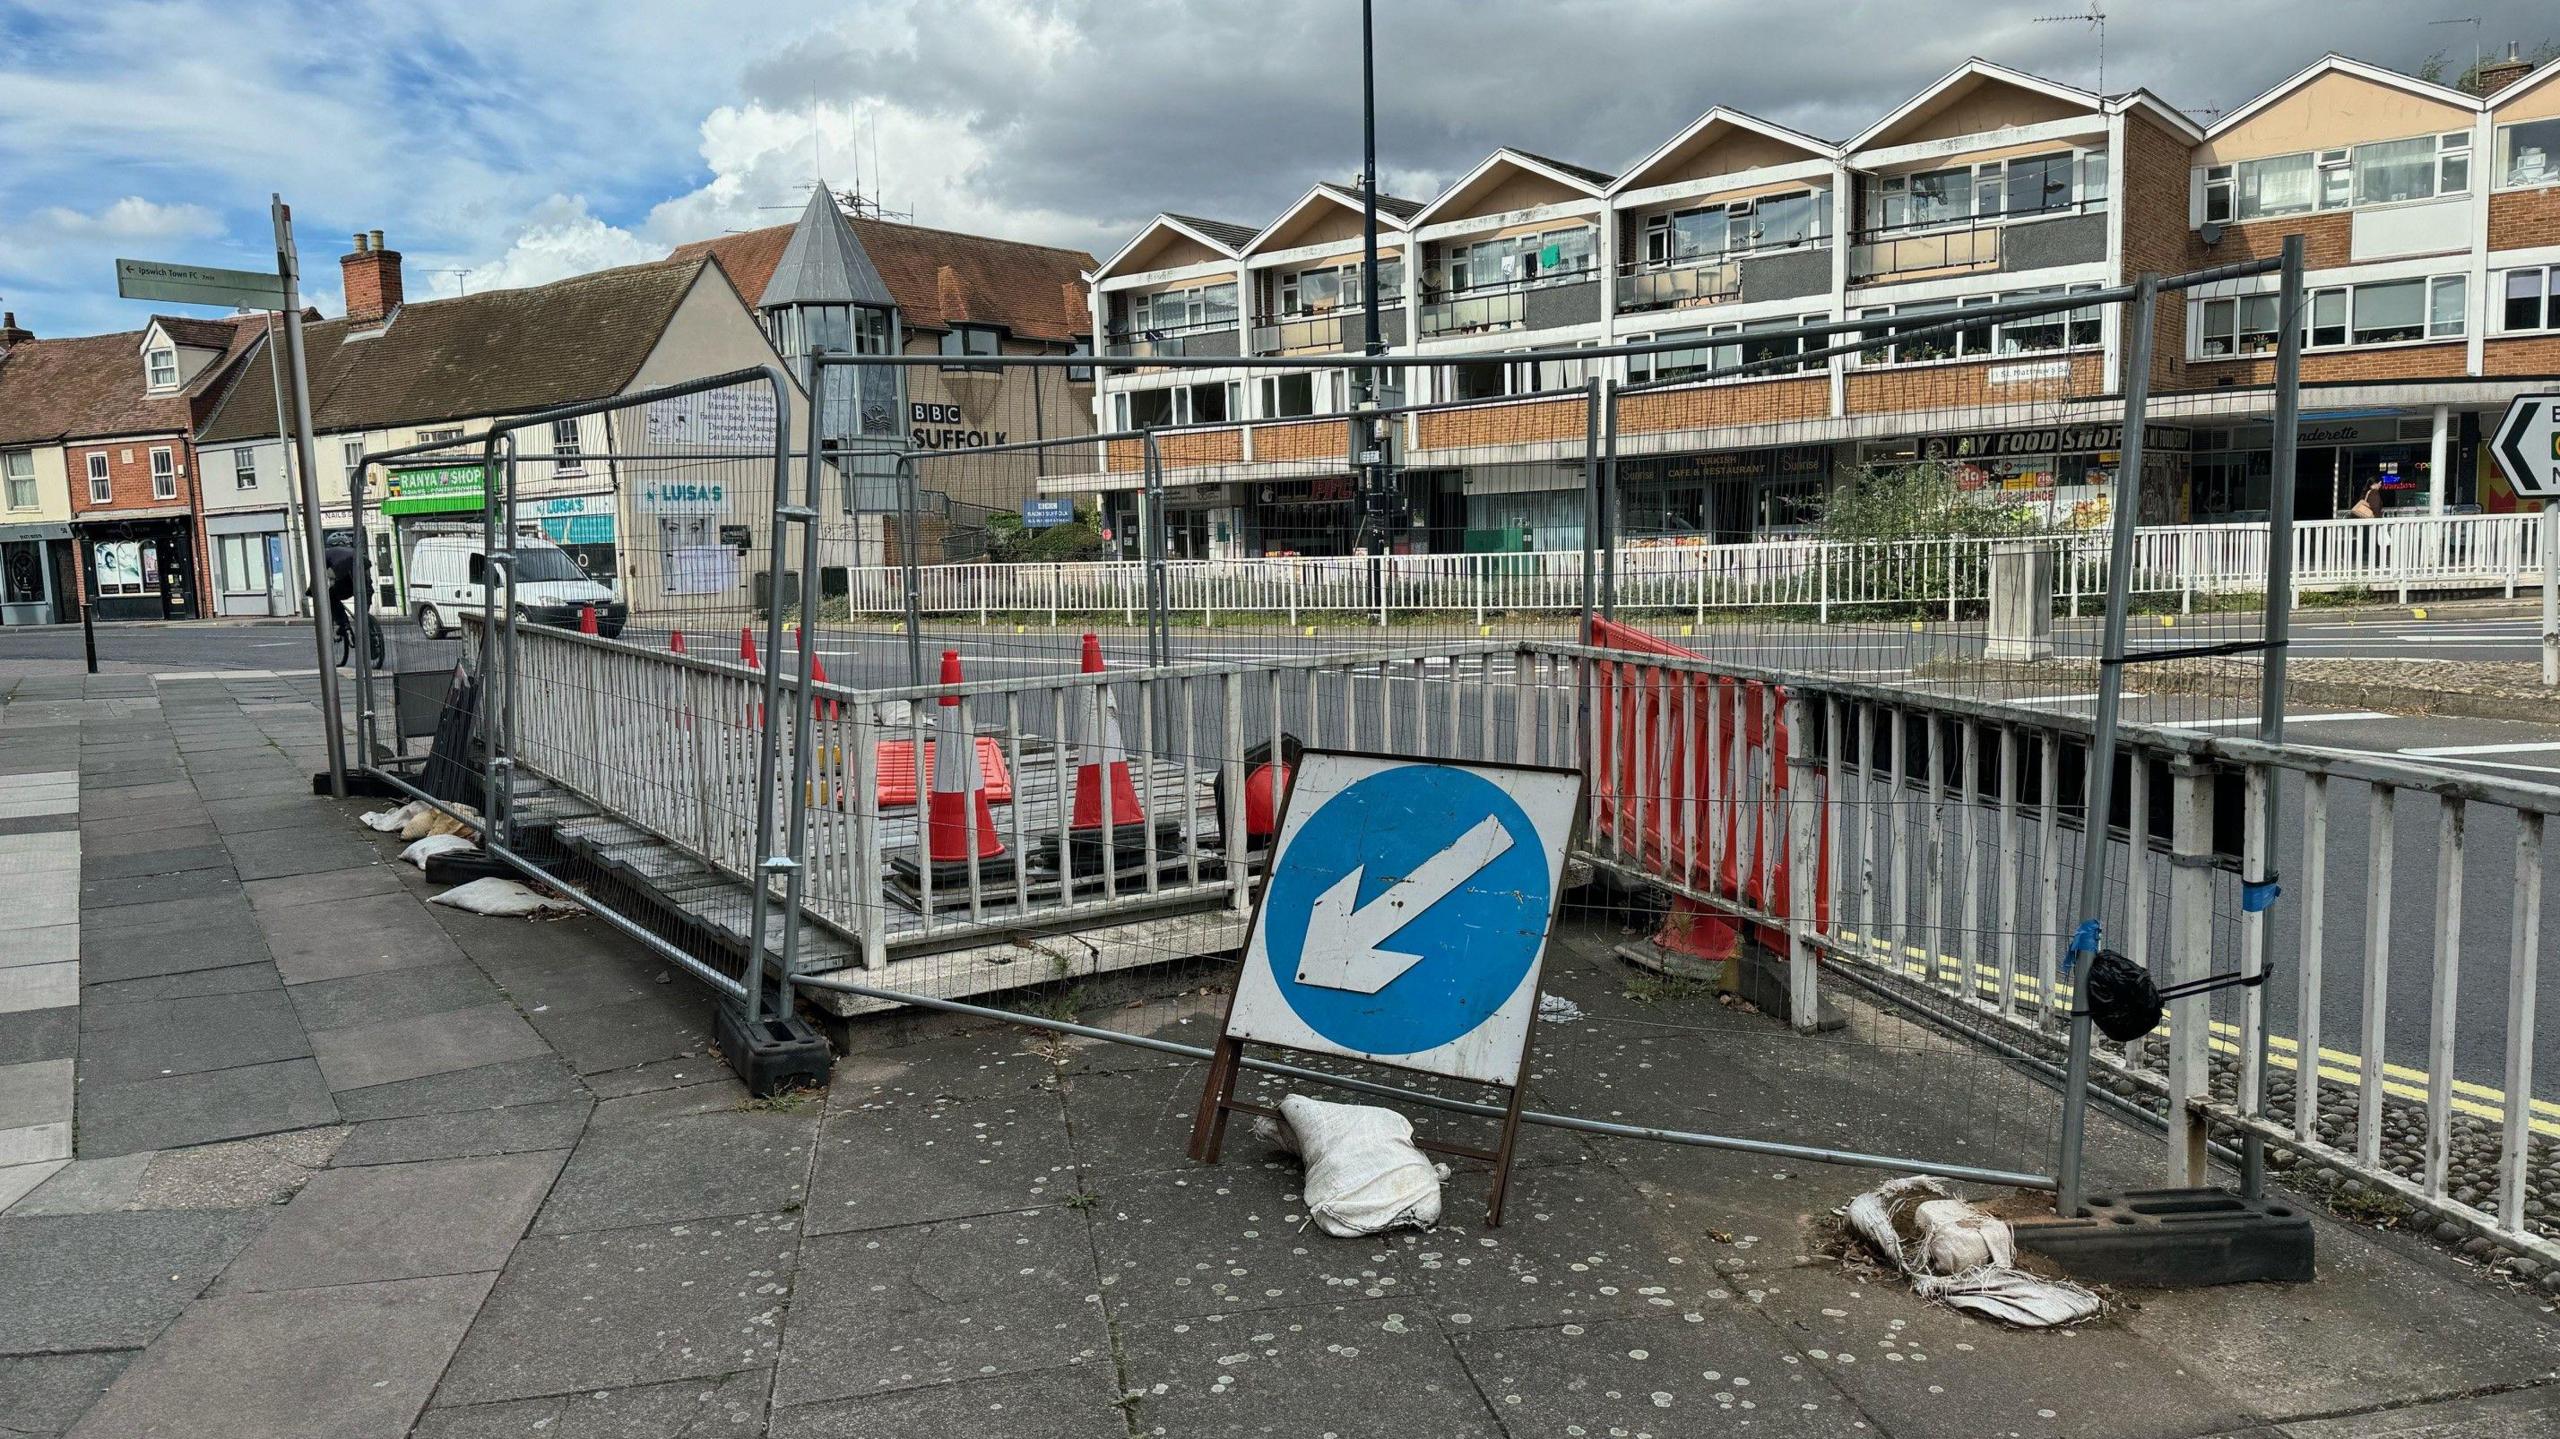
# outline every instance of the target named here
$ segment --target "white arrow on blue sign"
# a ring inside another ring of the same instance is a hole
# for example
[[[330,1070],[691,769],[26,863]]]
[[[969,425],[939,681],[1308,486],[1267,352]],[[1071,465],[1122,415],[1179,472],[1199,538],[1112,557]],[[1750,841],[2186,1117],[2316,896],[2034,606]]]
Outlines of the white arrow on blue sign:
[[[1227,1032],[1234,1038],[1383,1063],[1497,1086],[1517,1084],[1581,784],[1571,771],[1308,751],[1292,783],[1264,894],[1247,945]]]

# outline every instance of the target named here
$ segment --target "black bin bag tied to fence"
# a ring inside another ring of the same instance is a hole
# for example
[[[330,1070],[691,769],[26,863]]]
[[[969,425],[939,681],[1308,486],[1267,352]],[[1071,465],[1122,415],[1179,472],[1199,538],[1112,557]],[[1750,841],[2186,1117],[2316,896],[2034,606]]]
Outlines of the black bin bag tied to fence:
[[[2149,1034],[2161,1021],[2168,1000],[2227,987],[2263,984],[2267,974],[2248,975],[2237,972],[2217,974],[2163,989],[2157,985],[2147,970],[2119,952],[2103,948],[2092,962],[2087,981],[2088,1014],[2097,1028],[2111,1040],[2127,1043]]]

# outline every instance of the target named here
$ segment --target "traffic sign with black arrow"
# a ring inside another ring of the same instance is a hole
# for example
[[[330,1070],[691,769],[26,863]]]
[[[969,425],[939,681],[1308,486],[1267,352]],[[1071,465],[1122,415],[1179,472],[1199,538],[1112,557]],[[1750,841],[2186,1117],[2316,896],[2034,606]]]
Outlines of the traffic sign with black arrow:
[[[2515,493],[2523,498],[2560,498],[2560,394],[2527,394],[2516,396],[2505,413],[2491,446]]]

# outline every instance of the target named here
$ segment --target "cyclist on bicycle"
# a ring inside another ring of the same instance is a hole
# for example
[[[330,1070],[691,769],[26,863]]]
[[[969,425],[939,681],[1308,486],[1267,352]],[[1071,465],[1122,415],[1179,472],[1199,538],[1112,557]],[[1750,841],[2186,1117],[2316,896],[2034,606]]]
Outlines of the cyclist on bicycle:
[[[336,631],[343,636],[352,636],[355,630],[349,603],[355,592],[355,568],[357,556],[352,547],[332,545],[324,551],[324,564],[328,573],[329,598],[333,608]]]

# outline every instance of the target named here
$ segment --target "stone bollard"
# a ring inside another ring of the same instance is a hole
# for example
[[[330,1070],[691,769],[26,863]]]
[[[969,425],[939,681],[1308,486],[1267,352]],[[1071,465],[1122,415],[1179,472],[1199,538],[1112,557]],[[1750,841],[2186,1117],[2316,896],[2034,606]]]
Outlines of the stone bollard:
[[[2038,537],[1993,541],[1989,558],[1989,622],[1985,657],[1990,660],[2042,661],[2054,658],[2053,617],[2057,555],[2054,543]]]

